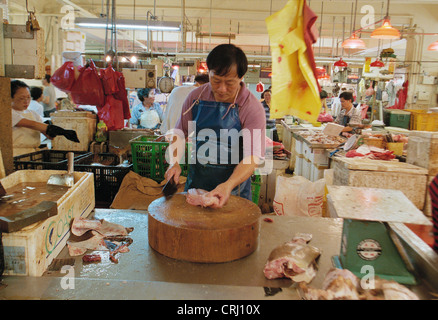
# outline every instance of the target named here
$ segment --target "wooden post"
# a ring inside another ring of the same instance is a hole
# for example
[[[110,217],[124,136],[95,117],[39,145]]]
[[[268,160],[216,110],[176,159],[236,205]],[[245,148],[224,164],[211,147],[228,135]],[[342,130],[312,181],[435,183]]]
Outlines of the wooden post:
[[[10,174],[14,171],[13,160],[12,137],[12,123],[11,100],[11,95],[10,78],[0,77],[0,114],[2,115],[0,118],[0,148],[3,159],[6,175]]]

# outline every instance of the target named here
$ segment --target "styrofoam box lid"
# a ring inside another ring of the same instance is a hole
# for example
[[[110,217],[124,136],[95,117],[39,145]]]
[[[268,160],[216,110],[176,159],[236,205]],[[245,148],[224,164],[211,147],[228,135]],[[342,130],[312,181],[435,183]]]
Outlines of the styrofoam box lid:
[[[410,115],[410,112],[405,111],[401,110],[391,110],[391,114],[397,114]]]
[[[70,117],[80,118],[78,117],[87,118],[96,119],[96,114],[93,113],[89,111],[75,111],[77,112],[69,111],[56,111],[56,112],[51,114],[51,117],[67,117],[72,118]]]

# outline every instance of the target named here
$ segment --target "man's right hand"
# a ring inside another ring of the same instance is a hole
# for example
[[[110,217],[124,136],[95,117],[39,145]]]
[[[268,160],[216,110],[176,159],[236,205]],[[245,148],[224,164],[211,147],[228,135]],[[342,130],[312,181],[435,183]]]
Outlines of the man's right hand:
[[[179,182],[179,178],[181,174],[182,170],[179,164],[178,163],[174,163],[176,164],[171,165],[166,172],[165,175],[166,180],[168,181],[173,177],[175,183],[178,184]]]

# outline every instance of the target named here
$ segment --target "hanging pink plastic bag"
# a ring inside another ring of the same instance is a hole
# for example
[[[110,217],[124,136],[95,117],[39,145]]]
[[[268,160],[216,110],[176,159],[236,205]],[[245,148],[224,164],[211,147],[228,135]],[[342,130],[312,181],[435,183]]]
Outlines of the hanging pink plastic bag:
[[[105,105],[105,97],[102,82],[99,76],[94,62],[90,60],[89,64],[79,70],[80,73],[71,90],[71,93],[74,103],[80,105],[93,105],[99,108]]]
[[[101,108],[98,108],[98,115],[99,119],[104,121],[107,126],[108,131],[113,131],[121,129],[124,127],[123,107],[123,103],[119,100],[116,99],[112,96],[107,96],[105,105]]]
[[[321,113],[320,113],[317,119],[318,122],[332,122],[334,120],[332,116],[328,113],[323,113],[325,112]]]
[[[111,95],[116,93],[119,91],[119,87],[117,82],[118,78],[116,72],[110,64],[108,67],[104,69],[100,69],[100,74],[102,81],[103,86],[105,95]]]
[[[71,89],[75,82],[75,71],[73,62],[69,61],[66,61],[60,68],[55,71],[51,78],[51,83],[57,88],[64,92],[70,92]]]

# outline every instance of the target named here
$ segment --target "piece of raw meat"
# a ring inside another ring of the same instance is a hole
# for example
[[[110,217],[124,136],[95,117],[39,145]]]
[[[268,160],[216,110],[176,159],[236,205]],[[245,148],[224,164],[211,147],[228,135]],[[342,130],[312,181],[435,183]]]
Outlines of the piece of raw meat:
[[[361,287],[359,278],[347,269],[331,269],[327,274],[320,289],[308,287],[305,283],[299,283],[299,292],[304,299],[311,300],[419,300],[418,296],[406,287],[394,281],[386,280],[376,277],[374,280],[374,287],[365,289]]]
[[[211,196],[208,195],[209,192],[205,190],[201,189],[196,189],[192,188],[187,191],[186,200],[189,204],[196,206],[208,207],[215,206],[219,204],[219,200],[217,197]]]
[[[76,256],[86,254],[84,253],[88,250],[106,251],[108,249],[105,243],[104,236],[97,232],[91,230],[91,237],[85,239],[80,241],[75,241],[70,238],[67,242],[68,247],[70,256]]]
[[[133,228],[126,228],[122,225],[111,223],[103,219],[99,220],[95,219],[87,219],[80,217],[73,219],[71,229],[72,233],[77,236],[81,236],[90,230],[94,230],[98,232],[104,236],[114,236],[119,235],[124,236],[128,235],[128,233],[132,232]]]
[[[277,247],[271,252],[263,271],[266,278],[271,279],[282,278],[286,277],[291,279],[296,282],[304,282],[309,283],[316,276],[316,259],[320,256],[321,252],[319,249],[308,244],[312,237],[312,234],[304,234],[298,233],[292,240]]]
[[[126,228],[118,224],[111,223],[103,219],[99,220],[93,219],[76,218],[72,220],[71,235],[67,243],[70,256],[76,256],[85,254],[87,250],[100,251],[110,251],[110,259],[114,262],[119,262],[115,257],[116,253],[129,252],[128,246],[133,242],[131,238],[127,237],[128,234],[133,231],[133,228]]]
[[[352,273],[348,270],[344,269],[331,269],[327,274],[323,282],[322,289],[309,288],[303,283],[299,284],[301,296],[308,300],[360,300],[359,291],[359,279]]]

